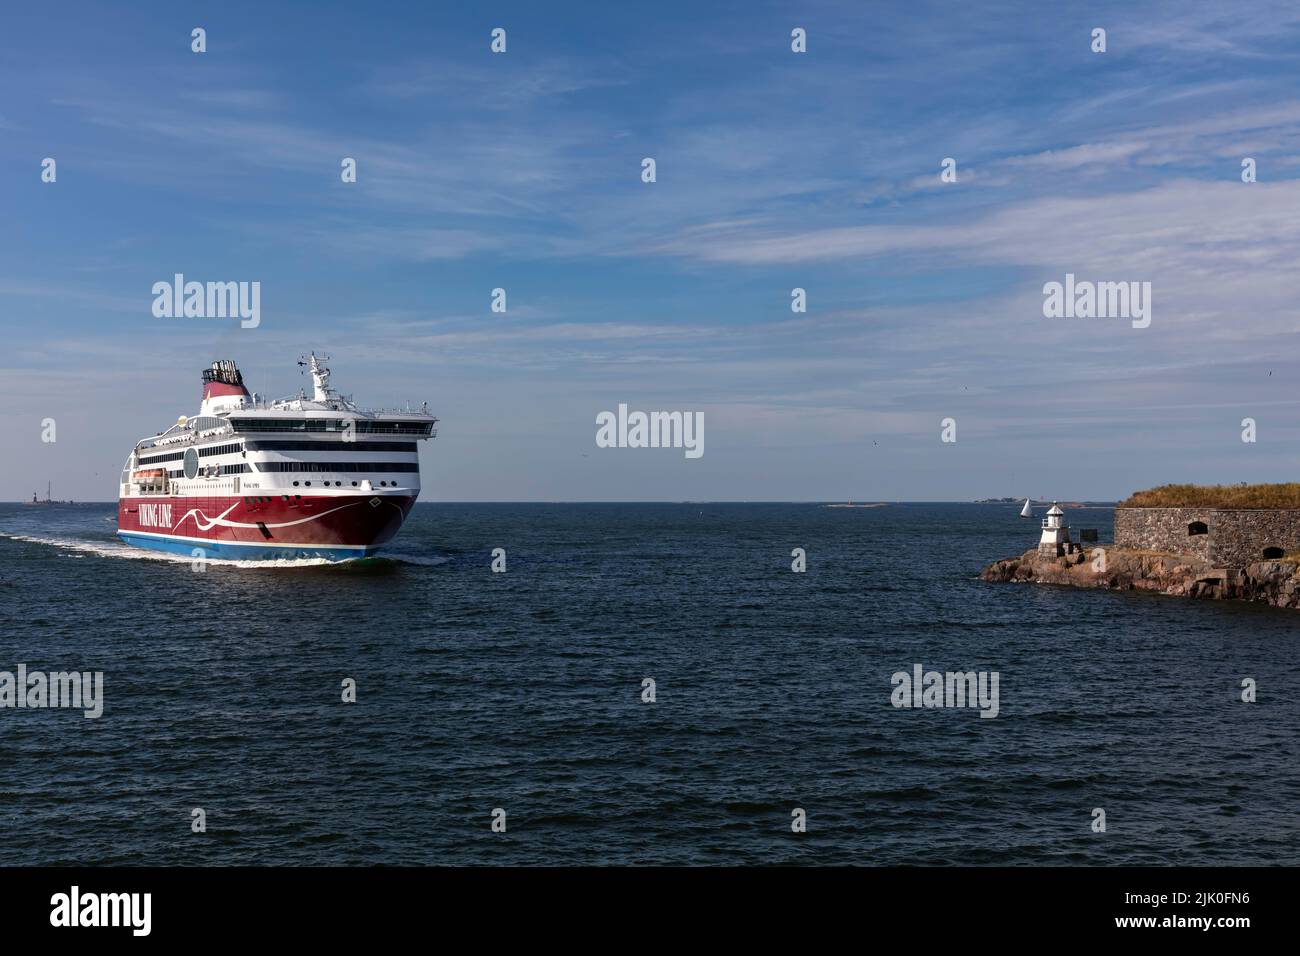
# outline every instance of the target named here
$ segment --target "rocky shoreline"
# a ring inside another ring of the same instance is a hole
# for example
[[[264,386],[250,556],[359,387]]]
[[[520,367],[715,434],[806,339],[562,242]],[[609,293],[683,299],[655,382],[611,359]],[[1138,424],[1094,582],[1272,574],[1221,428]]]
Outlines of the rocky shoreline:
[[[992,582],[1019,582],[1052,584],[1120,590],[1142,590],[1201,599],[1254,601],[1285,608],[1300,608],[1300,563],[1290,560],[1268,560],[1251,563],[1243,568],[1217,567],[1191,555],[1132,550],[1105,546],[1083,550],[1064,556],[1044,555],[1033,549],[1018,557],[995,561],[981,572],[979,579]]]

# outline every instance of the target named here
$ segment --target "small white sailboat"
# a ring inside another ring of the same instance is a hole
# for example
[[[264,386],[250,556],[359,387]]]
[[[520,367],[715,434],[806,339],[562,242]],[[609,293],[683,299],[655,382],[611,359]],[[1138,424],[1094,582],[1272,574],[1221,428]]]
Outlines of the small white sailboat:
[[[1032,517],[1032,512],[1030,499],[1026,498],[1024,505],[1020,513],[1020,517]]]

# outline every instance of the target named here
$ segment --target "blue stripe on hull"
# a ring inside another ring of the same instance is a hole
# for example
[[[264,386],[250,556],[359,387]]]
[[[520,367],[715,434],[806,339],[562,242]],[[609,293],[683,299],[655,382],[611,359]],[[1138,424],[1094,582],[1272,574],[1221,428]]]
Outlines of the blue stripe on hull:
[[[158,537],[118,531],[119,537],[127,543],[138,547],[195,557],[193,551],[202,549],[201,557],[224,560],[284,560],[323,559],[337,561],[366,557],[375,553],[379,548],[332,546],[303,546],[295,547],[269,546],[252,543],[238,543],[176,537]]]

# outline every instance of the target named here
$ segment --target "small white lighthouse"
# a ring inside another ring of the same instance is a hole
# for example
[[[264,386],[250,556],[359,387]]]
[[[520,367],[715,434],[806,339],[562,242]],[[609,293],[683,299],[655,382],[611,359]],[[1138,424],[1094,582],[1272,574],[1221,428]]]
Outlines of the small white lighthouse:
[[[1042,530],[1038,550],[1039,554],[1047,556],[1059,556],[1071,553],[1073,549],[1069,534],[1069,526],[1063,522],[1064,512],[1055,501],[1042,520]]]

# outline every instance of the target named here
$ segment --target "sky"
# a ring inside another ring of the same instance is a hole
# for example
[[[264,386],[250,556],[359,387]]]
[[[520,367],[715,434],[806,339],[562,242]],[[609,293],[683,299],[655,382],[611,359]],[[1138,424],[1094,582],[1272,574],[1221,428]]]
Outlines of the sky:
[[[666,3],[221,3],[6,5],[0,19],[0,501],[26,498],[52,480],[56,499],[115,500],[117,472],[135,440],[197,410],[202,367],[233,358],[254,391],[277,398],[307,386],[295,362],[310,349],[333,355],[334,385],[365,406],[428,402],[440,434],[421,448],[423,501],[956,500],[1006,496],[1109,500],[1164,482],[1292,481],[1300,477],[1300,335],[1300,7],[1289,3]],[[192,280],[260,282],[261,321],[154,317],[152,286],[179,273]],[[705,451],[596,447],[596,415],[619,408],[703,413]],[[1151,325],[1138,329],[1126,318],[1045,317],[1043,285],[1077,279],[1151,283]],[[357,182],[342,182],[342,158],[356,159]],[[793,288],[806,289],[807,312],[791,311]],[[506,30],[506,52],[491,52],[492,29]],[[206,30],[206,53],[191,51],[193,28]],[[506,313],[490,310],[494,288],[506,290]],[[791,51],[793,29],[806,30],[806,53]],[[944,158],[956,160],[956,182],[940,179]],[[1094,28],[1106,30],[1106,52],[1092,52]],[[57,161],[55,182],[41,181],[45,157]],[[656,182],[642,181],[643,158],[655,159]],[[1244,158],[1255,159],[1257,181],[1242,182]],[[1255,420],[1256,441],[1242,442],[1243,418]]]

